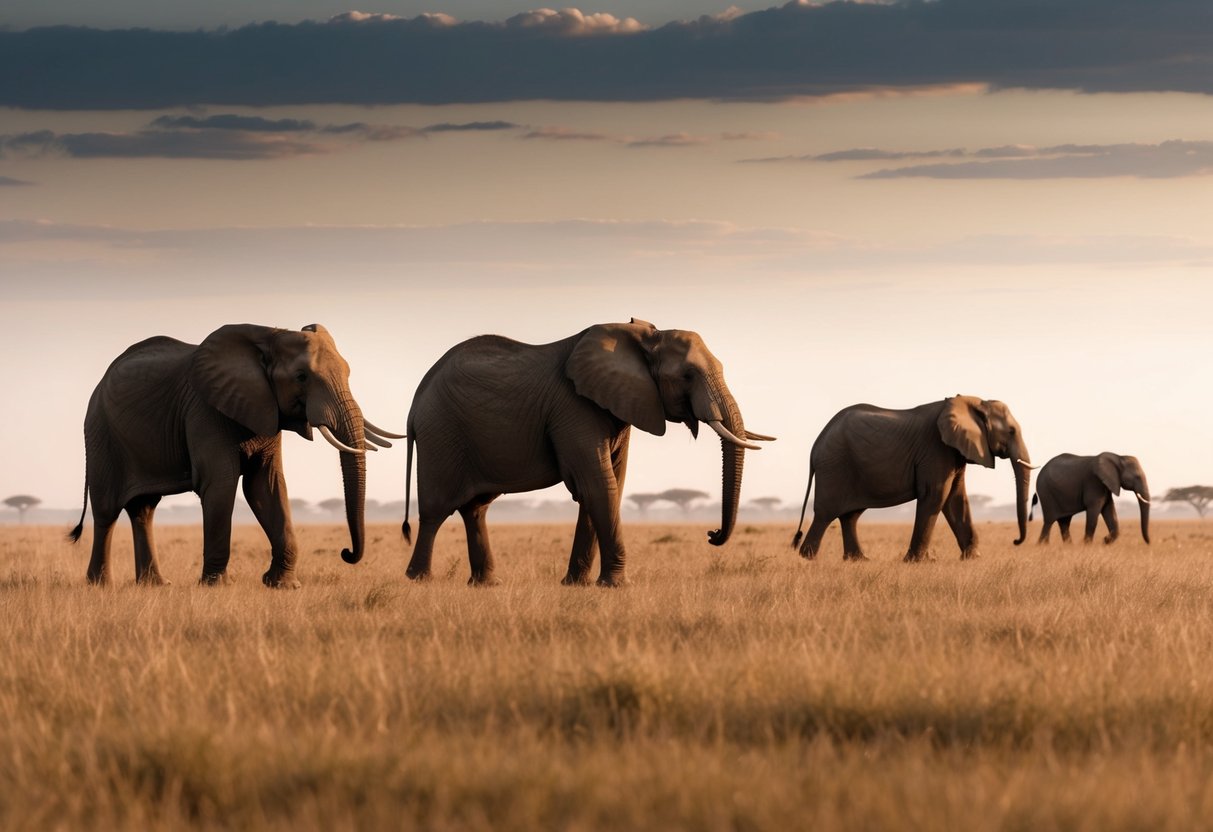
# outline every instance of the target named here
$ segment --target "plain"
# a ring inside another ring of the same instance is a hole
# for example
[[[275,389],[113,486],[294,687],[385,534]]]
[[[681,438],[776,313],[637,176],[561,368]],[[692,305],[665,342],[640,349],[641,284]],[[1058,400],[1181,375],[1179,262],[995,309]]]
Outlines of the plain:
[[[269,549],[257,528],[236,527],[230,586],[200,588],[200,530],[166,525],[157,531],[167,588],[135,587],[128,529],[114,535],[114,587],[86,587],[87,539],[74,549],[55,528],[0,527],[0,607],[5,646],[0,668],[0,826],[7,828],[574,829],[1213,829],[1213,527],[1198,522],[1156,521],[1150,548],[1128,520],[1116,545],[1035,545],[1011,546],[1012,525],[980,524],[982,558],[962,563],[945,527],[936,530],[933,563],[903,564],[908,526],[867,524],[859,529],[871,562],[844,564],[836,525],[813,563],[796,556],[786,525],[743,526],[723,550],[709,546],[700,527],[628,525],[630,587],[561,587],[572,527],[492,525],[501,586],[470,588],[461,524],[448,521],[437,538],[433,580],[417,585],[403,578],[409,554],[395,527],[371,527],[364,563],[349,567],[337,557],[346,532],[338,527],[301,527],[300,591],[271,591],[259,584]]]

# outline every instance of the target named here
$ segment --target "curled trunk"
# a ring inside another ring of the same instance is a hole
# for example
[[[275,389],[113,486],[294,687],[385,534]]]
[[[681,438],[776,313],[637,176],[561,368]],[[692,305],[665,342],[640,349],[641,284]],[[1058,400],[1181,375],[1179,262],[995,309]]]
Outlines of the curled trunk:
[[[364,553],[365,528],[364,523],[366,455],[340,452],[340,460],[343,482],[346,516],[351,542],[350,548],[342,550],[341,557],[347,563],[354,564],[360,561]],[[359,406],[350,398],[342,411],[334,431],[342,442],[354,448],[365,447],[363,420]]]

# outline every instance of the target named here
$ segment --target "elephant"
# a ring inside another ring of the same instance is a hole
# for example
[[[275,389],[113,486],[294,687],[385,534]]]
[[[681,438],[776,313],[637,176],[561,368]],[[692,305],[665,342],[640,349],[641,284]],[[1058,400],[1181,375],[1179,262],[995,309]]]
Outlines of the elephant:
[[[430,577],[434,538],[444,520],[458,510],[466,527],[471,586],[497,583],[486,525],[487,508],[501,494],[531,491],[563,482],[580,506],[564,585],[587,584],[597,547],[601,552],[600,586],[625,584],[625,548],[621,530],[620,511],[631,425],[658,436],[665,434],[667,421],[684,423],[695,437],[703,421],[721,437],[723,477],[722,528],[709,533],[710,544],[723,546],[734,530],[741,486],[744,452],[774,438],[746,431],[741,413],[724,380],[722,366],[695,332],[657,329],[653,324],[632,318],[629,323],[600,323],[555,343],[531,345],[494,335],[478,336],[454,346],[436,362],[419,383],[407,421],[406,506],[402,534],[411,543],[409,514],[413,451],[416,446],[420,530],[406,574],[414,581]]]
[[[1139,502],[1142,538],[1149,545],[1149,493],[1145,475],[1137,458],[1104,451],[1096,456],[1082,456],[1066,453],[1053,457],[1040,470],[1032,503],[1033,513],[1038,501],[1041,507],[1044,525],[1037,543],[1048,543],[1052,524],[1057,522],[1064,542],[1070,542],[1069,526],[1073,515],[1086,509],[1085,543],[1092,542],[1101,513],[1108,530],[1103,542],[1110,545],[1119,535],[1119,526],[1113,497],[1119,495],[1122,488],[1132,491]]]
[[[1018,423],[1003,402],[959,395],[909,409],[895,410],[860,403],[841,410],[825,426],[811,449],[808,487],[793,545],[805,559],[815,558],[825,531],[834,519],[840,519],[845,560],[866,560],[856,534],[857,520],[867,508],[889,507],[917,499],[914,528],[904,561],[913,562],[929,558],[928,546],[937,516],[942,511],[960,547],[962,560],[978,557],[977,541],[965,488],[966,464],[973,462],[993,469],[996,457],[1011,459],[1016,482],[1019,535],[1014,544],[1020,545],[1026,536],[1031,461]],[[803,522],[815,474],[817,481],[813,520],[801,544]]]
[[[157,564],[152,526],[155,509],[162,496],[193,490],[201,498],[204,530],[202,584],[225,582],[230,552],[231,520],[238,480],[243,479],[243,493],[271,544],[272,561],[262,580],[271,587],[298,587],[295,575],[297,551],[282,463],[280,430],[293,430],[311,441],[313,426],[339,450],[351,546],[341,552],[346,563],[358,563],[364,552],[365,450],[390,446],[386,438],[404,438],[366,422],[348,387],[350,369],[327,330],[316,323],[294,331],[250,324],[230,324],[213,331],[197,346],[161,335],[134,344],[112,362],[90,397],[84,422],[86,459],[85,498],[80,522],[68,535],[76,543],[83,533],[84,514],[91,499],[94,530],[87,580],[99,585],[109,581],[109,545],[113,525],[124,509],[132,524],[136,582],[153,585],[166,583]]]

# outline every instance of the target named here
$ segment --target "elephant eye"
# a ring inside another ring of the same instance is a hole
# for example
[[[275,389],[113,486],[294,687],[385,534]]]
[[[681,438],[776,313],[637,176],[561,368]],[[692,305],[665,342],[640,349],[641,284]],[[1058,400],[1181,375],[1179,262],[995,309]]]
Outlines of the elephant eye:
[[[300,383],[304,383],[307,379],[307,374],[303,371],[299,371],[295,373],[294,379]]]

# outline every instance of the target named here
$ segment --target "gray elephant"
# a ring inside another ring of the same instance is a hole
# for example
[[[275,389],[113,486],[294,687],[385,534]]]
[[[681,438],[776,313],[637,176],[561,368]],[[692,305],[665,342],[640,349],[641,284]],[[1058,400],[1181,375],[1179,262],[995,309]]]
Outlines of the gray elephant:
[[[826,529],[834,519],[840,518],[845,560],[866,560],[855,531],[859,517],[867,509],[893,506],[917,499],[915,522],[905,561],[920,561],[926,556],[937,515],[942,512],[956,538],[963,560],[979,555],[965,485],[965,467],[974,462],[993,469],[996,457],[1011,459],[1016,481],[1019,538],[1014,541],[1017,546],[1025,540],[1031,462],[1018,424],[1004,403],[960,395],[907,410],[893,410],[866,404],[852,405],[836,414],[818,436],[811,451],[809,481],[800,522],[793,544],[805,558],[815,558]],[[815,475],[817,479],[813,520],[801,544],[803,521]]]
[[[1085,542],[1092,542],[1101,513],[1108,530],[1103,542],[1112,543],[1119,535],[1119,526],[1113,497],[1118,496],[1123,488],[1132,491],[1139,502],[1142,538],[1149,545],[1149,493],[1145,475],[1137,458],[1105,452],[1095,456],[1082,456],[1066,453],[1056,456],[1044,465],[1037,478],[1036,491],[1032,501],[1033,512],[1038,501],[1041,507],[1044,525],[1037,543],[1048,543],[1052,524],[1057,523],[1064,541],[1070,542],[1070,524],[1073,514],[1086,510]]]
[[[601,549],[600,585],[616,585],[625,581],[625,551],[619,513],[631,425],[656,435],[664,435],[667,421],[684,423],[696,435],[700,421],[710,425],[721,438],[723,459],[722,528],[708,534],[711,544],[724,545],[735,526],[745,449],[758,449],[747,439],[770,440],[745,429],[740,411],[724,380],[722,366],[695,332],[656,329],[652,324],[634,319],[629,323],[603,323],[551,344],[529,345],[498,336],[479,336],[453,347],[423,376],[408,416],[408,450],[404,536],[412,540],[408,517],[414,444],[418,453],[419,536],[406,573],[412,579],[428,578],[435,535],[446,518],[458,510],[466,528],[472,584],[494,583],[494,563],[487,534],[486,511],[500,494],[530,491],[563,482],[580,506],[565,584],[587,583],[596,546]]]
[[[366,423],[348,387],[349,367],[325,328],[313,324],[298,332],[248,324],[223,325],[197,346],[162,336],[138,342],[112,362],[91,396],[84,421],[86,456],[85,508],[92,501],[94,536],[87,576],[92,584],[109,581],[109,538],[119,514],[125,509],[132,523],[136,580],[141,583],[165,584],[157,562],[152,531],[154,510],[163,495],[194,491],[201,497],[204,529],[202,583],[223,581],[230,556],[231,518],[238,482],[242,477],[244,495],[271,543],[273,561],[262,579],[267,586],[295,587],[296,546],[282,466],[280,430],[293,430],[310,440],[313,427],[339,449],[351,546],[341,556],[352,564],[362,558],[364,543],[365,450],[390,445],[384,437],[403,438]],[[84,513],[69,537],[74,542],[81,539]]]

